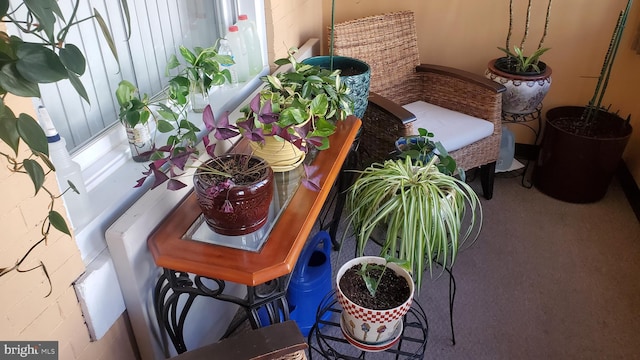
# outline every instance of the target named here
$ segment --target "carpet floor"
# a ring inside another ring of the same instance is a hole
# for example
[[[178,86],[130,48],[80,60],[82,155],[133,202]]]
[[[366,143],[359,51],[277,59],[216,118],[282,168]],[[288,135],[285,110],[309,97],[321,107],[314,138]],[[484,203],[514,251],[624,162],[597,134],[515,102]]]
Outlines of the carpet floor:
[[[453,311],[453,322],[456,342],[453,346],[449,320],[449,277],[437,271],[432,279],[427,274],[416,301],[423,307],[428,321],[428,338],[424,358],[445,359],[640,359],[640,225],[620,186],[615,179],[604,199],[594,204],[572,204],[553,199],[532,188],[522,186],[521,177],[499,174],[495,181],[494,197],[489,201],[482,199],[484,218],[482,231],[477,241],[460,253],[453,269],[457,287]],[[341,264],[354,256],[354,240],[348,236],[342,250],[333,252],[331,261],[334,274]],[[362,359],[388,359],[394,357],[386,353],[367,353]],[[345,345],[337,349],[355,357],[362,355]],[[479,179],[470,183],[477,192],[481,193]],[[311,358],[322,358],[316,350],[311,350]],[[311,345],[317,348],[317,341],[312,336]]]

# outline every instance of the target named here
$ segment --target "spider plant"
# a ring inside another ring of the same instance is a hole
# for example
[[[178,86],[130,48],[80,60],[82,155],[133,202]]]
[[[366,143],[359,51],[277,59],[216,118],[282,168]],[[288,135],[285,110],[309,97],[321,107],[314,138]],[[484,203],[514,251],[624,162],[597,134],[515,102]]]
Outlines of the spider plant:
[[[359,257],[364,254],[365,247],[376,229],[384,231],[386,238],[378,240],[382,246],[380,253],[381,257],[394,257],[407,262],[419,290],[422,280],[422,274],[427,266],[432,274],[433,263],[441,265],[442,269],[453,266],[459,249],[471,238],[471,243],[476,240],[480,232],[482,223],[482,208],[478,197],[468,184],[458,179],[440,172],[437,166],[438,157],[434,157],[427,163],[416,166],[410,156],[403,159],[388,160],[383,163],[375,163],[360,172],[360,176],[349,189],[347,195],[347,207],[349,211],[347,230],[344,236],[353,228],[357,243],[357,250]]]

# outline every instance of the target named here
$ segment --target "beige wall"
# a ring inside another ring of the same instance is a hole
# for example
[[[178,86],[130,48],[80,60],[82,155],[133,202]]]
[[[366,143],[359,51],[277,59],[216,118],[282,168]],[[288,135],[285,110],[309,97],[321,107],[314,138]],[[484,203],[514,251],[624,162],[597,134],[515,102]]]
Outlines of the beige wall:
[[[425,1],[421,0],[339,0],[336,6],[336,22],[392,11],[413,10],[416,15],[421,62],[451,66],[482,74],[489,60],[501,56],[498,46],[504,47],[508,24],[508,0],[477,1],[473,0]],[[626,0],[595,1],[591,0],[566,0],[553,2],[550,26],[544,46],[552,48],[542,58],[553,69],[553,85],[544,103],[545,109],[563,105],[586,105],[592,95],[618,14],[626,5]],[[612,104],[612,109],[621,109],[620,115],[632,114],[632,126],[640,129],[640,101],[637,94],[640,77],[640,56],[630,49],[640,23],[640,5],[637,1],[633,7],[619,52],[605,100],[605,104]],[[534,1],[529,36],[524,49],[536,49],[543,31],[546,1]],[[640,130],[635,130],[623,158],[640,185]],[[525,1],[518,1],[514,13],[514,32],[510,46],[519,45],[524,25]],[[323,0],[325,52],[328,34],[326,29],[330,24],[331,0]],[[528,130],[511,126],[518,136],[518,141],[530,143],[533,139]]]
[[[45,298],[50,288],[42,271],[37,270],[26,273],[11,272],[0,279],[0,340],[58,341],[60,359],[136,359],[128,331],[126,319],[123,315],[100,342],[90,342],[88,331],[84,322],[72,283],[85,269],[78,249],[73,239],[54,230],[46,246],[40,245],[24,264],[22,268],[29,268],[38,264],[40,260],[45,264],[52,281],[53,293]],[[29,247],[40,239],[41,221],[46,215],[49,198],[43,193],[33,198],[33,185],[26,175],[9,173],[5,160],[0,160],[0,188],[2,192],[0,204],[0,228],[2,232],[0,244],[0,266],[4,267],[12,264],[27,251]],[[30,99],[7,96],[6,102],[17,114],[21,112],[36,116]],[[54,177],[49,176],[46,185],[49,189],[58,190]],[[5,144],[1,143],[0,152],[11,153]],[[57,202],[56,210],[64,214],[61,202]]]
[[[134,340],[129,330],[126,315],[122,316],[100,341],[90,342],[88,331],[84,322],[76,296],[71,284],[85,270],[78,250],[73,239],[55,232],[47,246],[43,246],[33,253],[25,267],[29,267],[41,260],[46,264],[53,283],[53,293],[48,297],[44,297],[49,289],[45,278],[40,271],[19,274],[14,272],[0,279],[0,340],[51,340],[59,342],[60,359],[113,360],[135,359],[137,355]],[[6,161],[2,158],[0,162],[0,188],[2,200],[0,204],[0,267],[10,265],[38,239],[41,224],[39,220],[45,217],[49,197],[41,195],[33,197],[33,185],[25,175],[10,173],[6,168]],[[319,37],[322,23],[320,2],[313,0],[266,0],[268,21],[269,53],[270,63],[276,58],[284,57],[289,47],[298,46],[311,37]],[[36,118],[30,99],[11,97],[6,102],[16,113],[25,112]],[[58,188],[53,177],[49,177],[47,185],[52,189]],[[9,149],[1,142],[0,152],[8,153]],[[57,211],[64,213],[59,203]]]
[[[268,50],[269,61],[273,70],[274,66],[273,61],[279,58],[286,57],[288,48],[297,47],[301,45],[310,38],[319,38],[322,27],[322,3],[316,0],[266,0],[265,4],[267,16]]]

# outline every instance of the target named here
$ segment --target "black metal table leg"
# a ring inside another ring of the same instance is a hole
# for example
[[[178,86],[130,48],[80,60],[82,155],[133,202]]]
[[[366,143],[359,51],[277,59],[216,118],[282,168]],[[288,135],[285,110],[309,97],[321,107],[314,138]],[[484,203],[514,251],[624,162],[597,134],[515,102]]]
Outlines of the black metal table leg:
[[[234,303],[242,307],[245,311],[253,329],[289,320],[289,311],[286,296],[287,287],[290,279],[290,274],[278,278],[256,286],[247,286],[247,297],[239,298],[225,293],[226,281],[198,276],[165,268],[156,283],[153,293],[155,313],[160,329],[164,329],[178,354],[187,351],[184,339],[183,332],[186,318],[193,302],[197,296],[204,296],[223,301]],[[268,320],[264,324],[259,313],[261,307],[266,310]],[[216,286],[212,288],[203,283],[203,279],[212,280]],[[182,307],[179,306],[183,297],[187,297]]]

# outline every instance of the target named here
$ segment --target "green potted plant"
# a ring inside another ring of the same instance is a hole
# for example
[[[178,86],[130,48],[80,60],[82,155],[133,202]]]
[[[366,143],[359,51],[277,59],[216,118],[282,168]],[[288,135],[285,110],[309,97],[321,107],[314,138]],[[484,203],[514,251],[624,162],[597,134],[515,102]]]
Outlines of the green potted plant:
[[[403,262],[388,258],[372,256],[361,256],[350,260],[343,264],[337,273],[336,278],[337,299],[343,309],[340,325],[344,335],[351,344],[365,351],[381,351],[394,345],[402,332],[402,325],[403,317],[409,310],[412,303],[415,287],[411,276],[408,270],[402,267]]]
[[[397,139],[395,143],[396,149],[395,156],[399,158],[403,158],[408,156],[412,158],[414,162],[428,163],[434,157],[438,157],[438,161],[436,165],[441,172],[448,175],[454,175],[457,170],[464,181],[464,171],[457,168],[455,160],[450,156],[444,147],[440,142],[434,142],[432,139],[434,134],[423,128],[419,128],[417,135],[404,136]]]
[[[238,195],[252,195],[255,191],[239,191],[241,185],[254,186],[242,180],[250,173],[256,182],[262,182],[278,164],[265,163],[260,156],[255,154],[267,138],[276,138],[280,144],[288,144],[305,154],[314,150],[322,150],[329,147],[328,137],[336,131],[334,121],[344,119],[350,112],[352,104],[346,95],[347,89],[336,74],[314,66],[297,62],[292,48],[287,58],[275,61],[279,65],[291,64],[293,71],[264,76],[264,86],[242,111],[243,116],[232,125],[227,114],[215,121],[210,105],[205,106],[202,119],[207,129],[218,140],[231,140],[241,135],[254,143],[254,155],[219,157],[214,155],[215,145],[207,135],[203,139],[205,150],[212,159],[198,165],[195,134],[188,120],[179,120],[176,128],[163,125],[163,119],[158,119],[159,129],[184,131],[173,136],[166,145],[155,150],[149,168],[135,186],[141,186],[152,174],[154,179],[152,189],[166,182],[169,190],[179,189],[187,185],[180,179],[185,173],[186,167],[196,167],[194,182],[199,203],[205,215],[212,212],[230,218],[238,218],[241,213],[258,213],[244,210],[264,208],[259,220],[250,221],[233,229],[222,229],[220,224],[231,221],[207,220],[207,224],[215,231],[224,234],[255,231],[264,225],[272,194],[272,185],[258,186],[269,193],[258,196],[259,201],[246,209],[247,199],[242,197],[234,206],[233,199]],[[305,166],[305,176],[302,180],[303,185],[313,189],[319,189],[318,179],[313,177],[313,168]],[[170,107],[164,106],[158,113],[166,119],[174,116]]]
[[[175,54],[171,55],[167,67],[167,71],[166,75],[169,75],[170,70],[182,67],[181,71],[174,77],[174,81],[181,79],[187,80],[190,84],[189,93],[190,105],[193,112],[202,112],[209,102],[208,95],[211,87],[223,85],[226,82],[231,82],[231,74],[229,70],[222,67],[221,64],[233,64],[233,59],[227,55],[220,55],[216,50],[216,45],[207,48],[197,47],[191,50],[183,46],[179,46],[179,51],[185,63],[183,66]]]
[[[539,59],[549,48],[542,47],[546,37],[550,20],[550,15],[552,0],[548,0],[544,25],[544,30],[537,48],[531,55],[525,55],[525,44],[528,36],[532,4],[533,0],[528,0],[525,21],[525,26],[523,36],[519,46],[514,46],[512,52],[510,43],[513,26],[513,0],[509,0],[509,26],[504,49],[499,47],[505,56],[491,60],[485,73],[486,77],[503,85],[508,89],[503,94],[502,110],[507,113],[518,114],[528,114],[534,112],[539,107],[550,87],[552,69]]]
[[[337,71],[330,71],[317,66],[299,62],[294,57],[296,49],[291,49],[287,58],[276,60],[277,65],[291,65],[293,70],[263,77],[264,86],[255,96],[247,107],[242,109],[243,116],[235,121],[235,125],[230,124],[226,118],[218,127],[214,137],[222,141],[239,135],[250,140],[254,154],[265,159],[275,171],[287,171],[300,165],[307,153],[317,150],[323,150],[329,147],[329,138],[336,130],[335,121],[342,120],[352,113],[353,102],[348,96],[348,88],[341,80]],[[319,186],[318,181],[311,176],[312,169],[305,167],[305,176],[302,181],[305,186],[316,190]]]
[[[335,0],[332,0],[329,51],[329,56],[315,56],[304,60],[305,63],[315,65],[325,69],[329,69],[330,71],[339,70],[342,81],[346,84],[349,89],[349,96],[352,100],[354,104],[354,108],[353,112],[356,117],[362,118],[367,107],[368,103],[370,80],[370,68],[368,64],[361,60],[345,56],[340,56],[334,55],[334,39],[335,17]]]
[[[630,124],[630,116],[625,119],[603,107],[602,102],[607,88],[608,82],[633,0],[628,0],[626,8],[620,13],[592,98],[586,106],[561,106],[550,109],[547,114],[540,150],[533,175],[534,185],[542,192],[557,199],[573,203],[589,203],[599,201],[605,196],[610,183],[617,170],[626,146],[632,134],[632,128]]]
[[[46,242],[53,228],[70,236],[71,232],[62,215],[54,209],[55,202],[63,195],[45,185],[46,178],[55,172],[55,168],[50,159],[46,135],[36,120],[29,115],[22,113],[17,115],[4,101],[8,93],[21,97],[40,97],[39,84],[53,83],[67,78],[79,95],[88,102],[88,95],[80,79],[85,70],[86,60],[78,47],[66,41],[66,37],[70,28],[86,20],[95,19],[100,27],[110,49],[117,61],[117,53],[109,30],[104,20],[98,11],[94,9],[92,15],[78,20],[76,12],[65,17],[55,0],[36,1],[13,2],[14,9],[26,9],[23,18],[19,18],[17,12],[9,10],[9,1],[0,1],[0,17],[3,22],[12,24],[20,33],[33,36],[26,42],[16,36],[10,36],[5,31],[0,31],[0,66],[3,70],[0,76],[0,139],[8,151],[0,148],[0,157],[6,160],[10,172],[27,176],[34,186],[35,196],[45,193],[50,198],[47,214],[41,224],[41,236],[14,265],[0,268],[0,277],[14,270],[22,272],[42,268],[51,285],[45,266],[42,262],[37,266],[30,269],[20,269],[22,264],[36,247]],[[126,1],[120,1],[128,23],[129,17]],[[77,9],[80,2],[75,0],[72,8]],[[77,192],[75,185],[69,183],[69,188]],[[24,151],[25,144],[29,151]]]
[[[394,257],[407,261],[419,290],[422,280],[422,274],[427,266],[431,272],[434,262],[439,263],[444,268],[453,266],[459,250],[467,241],[476,241],[482,226],[482,208],[478,197],[468,184],[456,178],[441,172],[437,166],[438,157],[433,157],[426,164],[414,163],[411,157],[407,157],[373,164],[367,168],[357,173],[361,174],[347,192],[346,208],[349,212],[347,226],[343,238],[352,233],[356,238],[358,255],[364,254],[365,247],[374,234],[383,234],[376,241],[382,245],[380,255]]]
[[[206,48],[196,47],[192,51],[181,45],[179,50],[187,65],[182,65],[175,54],[170,57],[167,67],[167,76],[170,70],[181,67],[180,72],[169,80],[168,86],[159,93],[151,97],[146,94],[140,94],[138,90],[131,82],[124,80],[120,82],[115,92],[119,107],[119,119],[126,129],[132,155],[134,161],[145,162],[149,160],[156,151],[155,142],[155,131],[166,133],[176,132],[168,140],[168,145],[188,141],[196,144],[199,128],[187,119],[187,112],[190,106],[192,111],[202,111],[208,102],[208,92],[211,87],[221,85],[231,80],[230,72],[219,65],[223,63],[234,63],[228,55],[219,55],[213,47]]]

